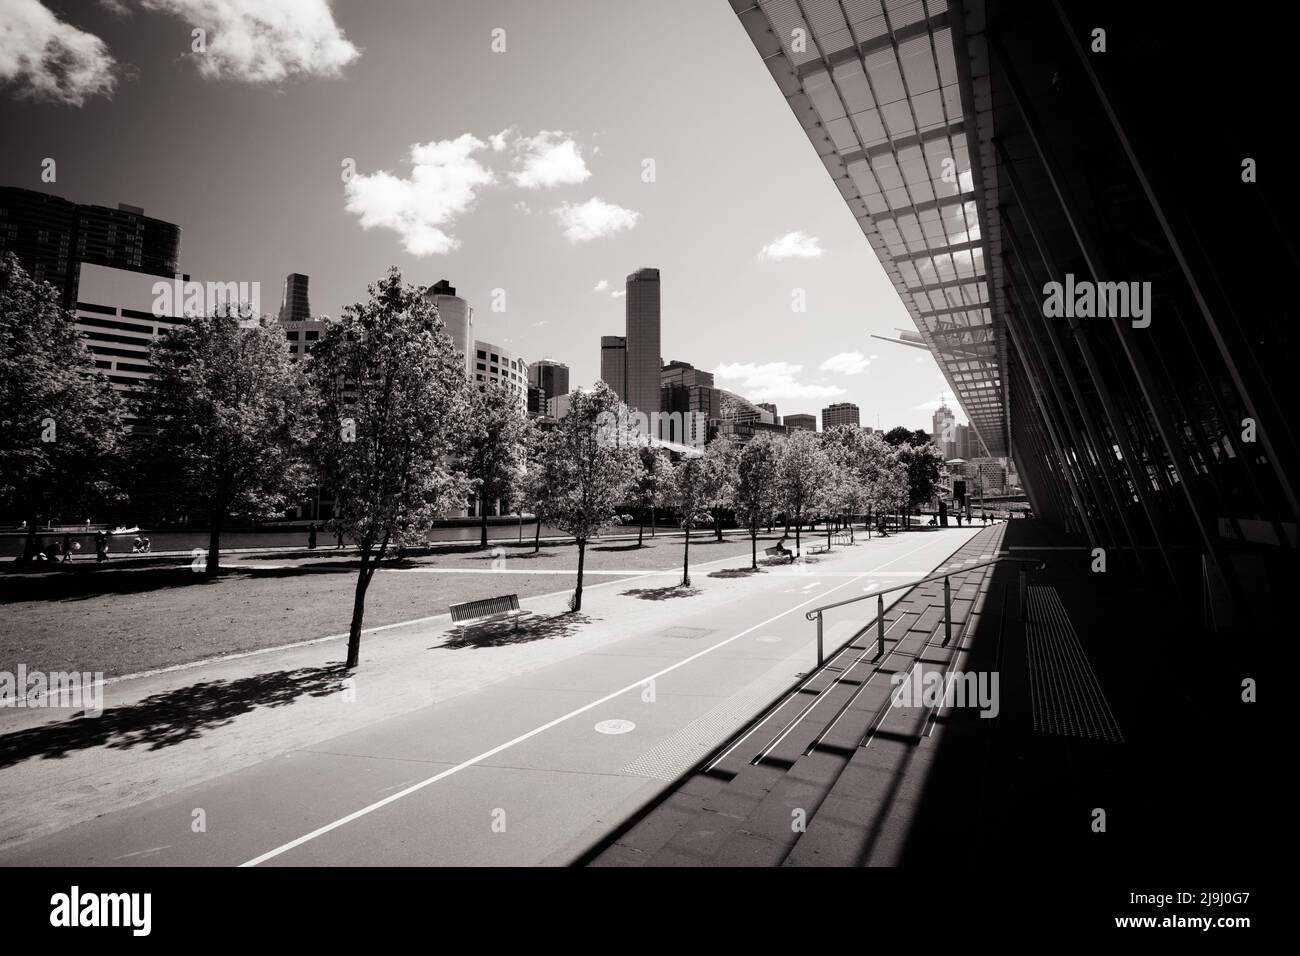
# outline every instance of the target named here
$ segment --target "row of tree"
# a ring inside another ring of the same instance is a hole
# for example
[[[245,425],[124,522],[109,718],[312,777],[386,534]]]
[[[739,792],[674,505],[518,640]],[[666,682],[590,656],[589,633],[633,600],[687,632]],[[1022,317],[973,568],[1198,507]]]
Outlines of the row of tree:
[[[671,509],[684,529],[683,584],[689,584],[690,530],[708,524],[721,540],[724,515],[730,512],[750,536],[755,569],[759,531],[778,519],[794,527],[798,552],[800,527],[814,517],[837,519],[908,508],[929,498],[938,470],[938,453],[902,428],[882,437],[851,428],[775,436],[761,434],[743,446],[720,438],[699,454],[672,457],[635,432],[629,411],[606,385],[572,396],[569,414],[547,432],[522,414],[516,395],[502,386],[467,383],[462,362],[432,304],[394,268],[324,332],[305,362],[292,362],[282,329],[229,303],[164,334],[150,348],[155,379],[126,402],[97,368],[51,286],[33,282],[10,256],[0,264],[0,505],[25,519],[33,536],[41,519],[79,514],[124,501],[206,521],[210,534],[206,571],[219,571],[221,533],[232,519],[274,517],[311,488],[327,488],[334,500],[333,528],[360,549],[347,666],[357,664],[367,588],[383,559],[425,539],[437,516],[461,509],[473,493],[480,501],[480,544],[486,548],[489,502],[537,517],[537,548],[543,522],[567,532],[578,544],[578,573],[571,609],[581,610],[586,544],[633,510],[644,512]],[[140,425],[129,442],[125,423],[133,415]]]

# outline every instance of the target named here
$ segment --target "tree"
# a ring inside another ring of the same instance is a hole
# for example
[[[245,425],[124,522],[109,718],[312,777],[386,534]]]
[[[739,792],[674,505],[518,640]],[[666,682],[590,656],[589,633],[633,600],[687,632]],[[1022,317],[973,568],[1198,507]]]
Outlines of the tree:
[[[736,479],[731,490],[731,503],[738,520],[750,532],[752,551],[751,567],[757,571],[757,539],[760,526],[765,519],[769,520],[775,505],[777,470],[781,452],[778,440],[769,434],[759,433],[741,449],[737,458]]]
[[[907,490],[906,504],[907,518],[918,505],[928,501],[933,497],[935,484],[938,480],[943,459],[939,451],[927,441],[921,444],[904,444],[897,448],[898,459],[905,469]]]
[[[716,486],[715,467],[704,455],[694,455],[686,454],[673,467],[669,498],[671,506],[678,512],[679,521],[684,531],[683,587],[690,587],[689,566],[689,546],[691,529],[697,522],[708,519],[707,509]]]
[[[708,445],[704,454],[704,460],[707,467],[703,506],[709,512],[714,524],[717,542],[722,542],[722,516],[729,506],[735,480],[738,446],[729,438],[721,436]]]
[[[796,557],[800,554],[800,524],[808,514],[813,513],[820,506],[829,478],[829,465],[816,433],[797,429],[785,439],[777,471],[778,502],[787,515],[795,523]]]
[[[897,451],[877,434],[865,435],[860,444],[858,470],[864,494],[864,504],[866,511],[873,515],[883,511],[891,511],[904,507],[906,500],[906,468],[899,460]],[[870,524],[868,524],[868,536],[870,536]]]
[[[165,463],[178,493],[199,506],[209,526],[209,543],[205,570],[212,575],[220,570],[220,536],[231,517],[266,518],[280,513],[309,478],[302,458],[313,433],[308,413],[312,399],[300,369],[291,361],[282,327],[261,322],[245,305],[226,302],[207,316],[192,316],[186,325],[171,329],[152,344],[150,356],[156,373],[143,402],[155,431],[149,440],[152,461]]]
[[[357,543],[360,553],[346,667],[357,666],[367,588],[389,546],[412,540],[427,530],[438,515],[463,504],[470,487],[468,479],[449,468],[451,457],[461,444],[468,400],[463,361],[445,330],[435,308],[416,287],[405,285],[396,266],[369,288],[369,300],[346,308],[341,321],[328,327],[308,358],[309,372],[320,388],[318,453],[326,483],[335,490],[336,527]]]
[[[930,442],[930,434],[920,429],[912,430],[902,426],[897,426],[888,431],[884,437],[885,441],[892,446],[897,447],[904,445],[924,445]]]
[[[28,533],[22,560],[29,560],[36,554],[36,529],[42,520],[80,508],[92,508],[114,493],[110,472],[125,432],[122,401],[95,363],[76,328],[74,316],[60,307],[59,294],[52,286],[32,280],[11,253],[0,260],[0,506],[26,522]]]
[[[641,467],[633,489],[633,501],[639,510],[649,509],[653,536],[655,520],[655,509],[659,503],[671,474],[671,463],[663,450],[647,444],[640,447],[638,453]],[[638,547],[643,546],[644,528],[644,519],[639,522]]]
[[[514,499],[519,513],[526,509],[531,511],[535,519],[534,554],[540,552],[540,533],[543,521],[551,520],[552,514],[550,501],[559,480],[551,463],[557,460],[556,456],[549,453],[547,443],[549,436],[532,420],[527,423],[528,435],[524,442],[526,451],[522,474],[514,488]]]
[[[824,498],[830,511],[844,521],[851,531],[853,515],[866,511],[868,495],[863,473],[864,459],[864,442],[868,434],[857,427],[837,426],[820,434],[828,465],[828,477]],[[827,534],[827,548],[831,547],[832,529],[828,523]]]
[[[581,611],[586,545],[590,539],[618,520],[617,505],[623,501],[635,481],[638,458],[639,437],[629,425],[628,409],[605,383],[599,382],[593,391],[571,393],[569,411],[546,441],[547,473],[553,477],[549,506],[557,526],[575,539],[579,553],[576,588],[571,603],[571,611]]]
[[[480,548],[488,546],[488,503],[509,497],[512,482],[516,480],[525,459],[528,421],[515,393],[502,384],[496,382],[468,390],[468,397],[465,427],[462,432],[459,453],[461,464],[478,493],[480,517]]]

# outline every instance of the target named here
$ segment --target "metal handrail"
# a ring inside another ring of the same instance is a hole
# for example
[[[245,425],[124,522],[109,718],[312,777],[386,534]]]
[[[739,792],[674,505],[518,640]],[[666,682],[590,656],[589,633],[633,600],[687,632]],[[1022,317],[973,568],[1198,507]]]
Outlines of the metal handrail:
[[[1034,570],[1041,571],[1047,567],[1045,560],[1000,556],[993,559],[940,573],[935,573],[907,582],[809,610],[805,615],[807,621],[817,620],[817,646],[818,666],[823,665],[823,612],[875,597],[877,601],[877,658],[884,653],[884,614],[883,595],[903,589],[908,589],[942,578],[944,582],[944,610],[945,636],[942,646],[947,646],[952,635],[951,595],[949,578],[954,574],[962,574],[981,568],[1005,562],[1014,562],[1022,565],[1019,572],[1019,582],[1021,622],[1026,621],[1027,573],[1023,565],[1035,565]]]

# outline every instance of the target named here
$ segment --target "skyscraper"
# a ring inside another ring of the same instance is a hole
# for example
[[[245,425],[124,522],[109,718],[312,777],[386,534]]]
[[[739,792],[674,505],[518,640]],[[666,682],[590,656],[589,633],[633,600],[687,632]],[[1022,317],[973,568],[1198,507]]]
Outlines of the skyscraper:
[[[0,255],[12,251],[32,278],[52,284],[59,290],[64,308],[73,308],[76,304],[81,262],[171,279],[177,273],[181,232],[178,225],[144,216],[141,208],[122,204],[117,209],[76,203],[47,193],[15,187],[0,187]]]
[[[465,357],[465,369],[467,380],[473,378],[475,362],[475,341],[473,335],[473,311],[466,300],[456,295],[456,290],[446,279],[442,279],[426,290],[425,295],[438,309],[441,320],[455,347]]]
[[[309,277],[303,274],[293,273],[286,276],[279,314],[279,319],[282,324],[307,320],[311,318],[308,290]]]
[[[542,404],[548,399],[569,393],[569,369],[566,364],[547,359],[540,359],[529,364],[528,369],[529,384],[540,389]]]
[[[945,460],[957,457],[956,451],[957,441],[955,415],[945,404],[941,404],[932,417],[932,442],[941,452]]]
[[[622,336],[601,336],[601,378],[621,400],[627,402],[626,381],[627,351],[627,339]]]
[[[653,268],[641,268],[627,277],[625,304],[626,328],[625,403],[651,417],[660,410],[661,369],[660,270]]]
[[[844,402],[831,405],[822,409],[822,431],[841,425],[848,425],[856,428],[860,426],[860,409],[855,403]]]

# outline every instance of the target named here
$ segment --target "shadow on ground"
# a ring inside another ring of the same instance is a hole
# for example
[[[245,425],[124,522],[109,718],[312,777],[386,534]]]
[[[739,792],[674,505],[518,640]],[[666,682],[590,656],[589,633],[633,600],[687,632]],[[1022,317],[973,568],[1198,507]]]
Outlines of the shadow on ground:
[[[713,578],[728,579],[743,578],[762,573],[762,569],[746,568],[736,568],[732,569],[724,569],[708,573],[708,577]]]
[[[61,758],[72,752],[99,747],[126,749],[141,747],[158,750],[188,741],[258,708],[285,706],[304,696],[320,697],[341,691],[347,672],[341,663],[327,666],[276,671],[235,680],[202,682],[145,698],[137,703],[105,710],[99,717],[77,717],[0,736],[0,769],[33,757]]]
[[[651,600],[658,601],[695,596],[700,593],[698,589],[691,587],[685,587],[680,584],[658,588],[649,588],[633,589],[621,592],[619,596],[630,596],[645,600]]]
[[[429,650],[498,647],[569,636],[591,620],[588,616],[580,613],[566,612],[560,614],[547,616],[534,615],[520,619],[517,631],[511,622],[485,622],[453,631],[445,642],[432,646]]]

